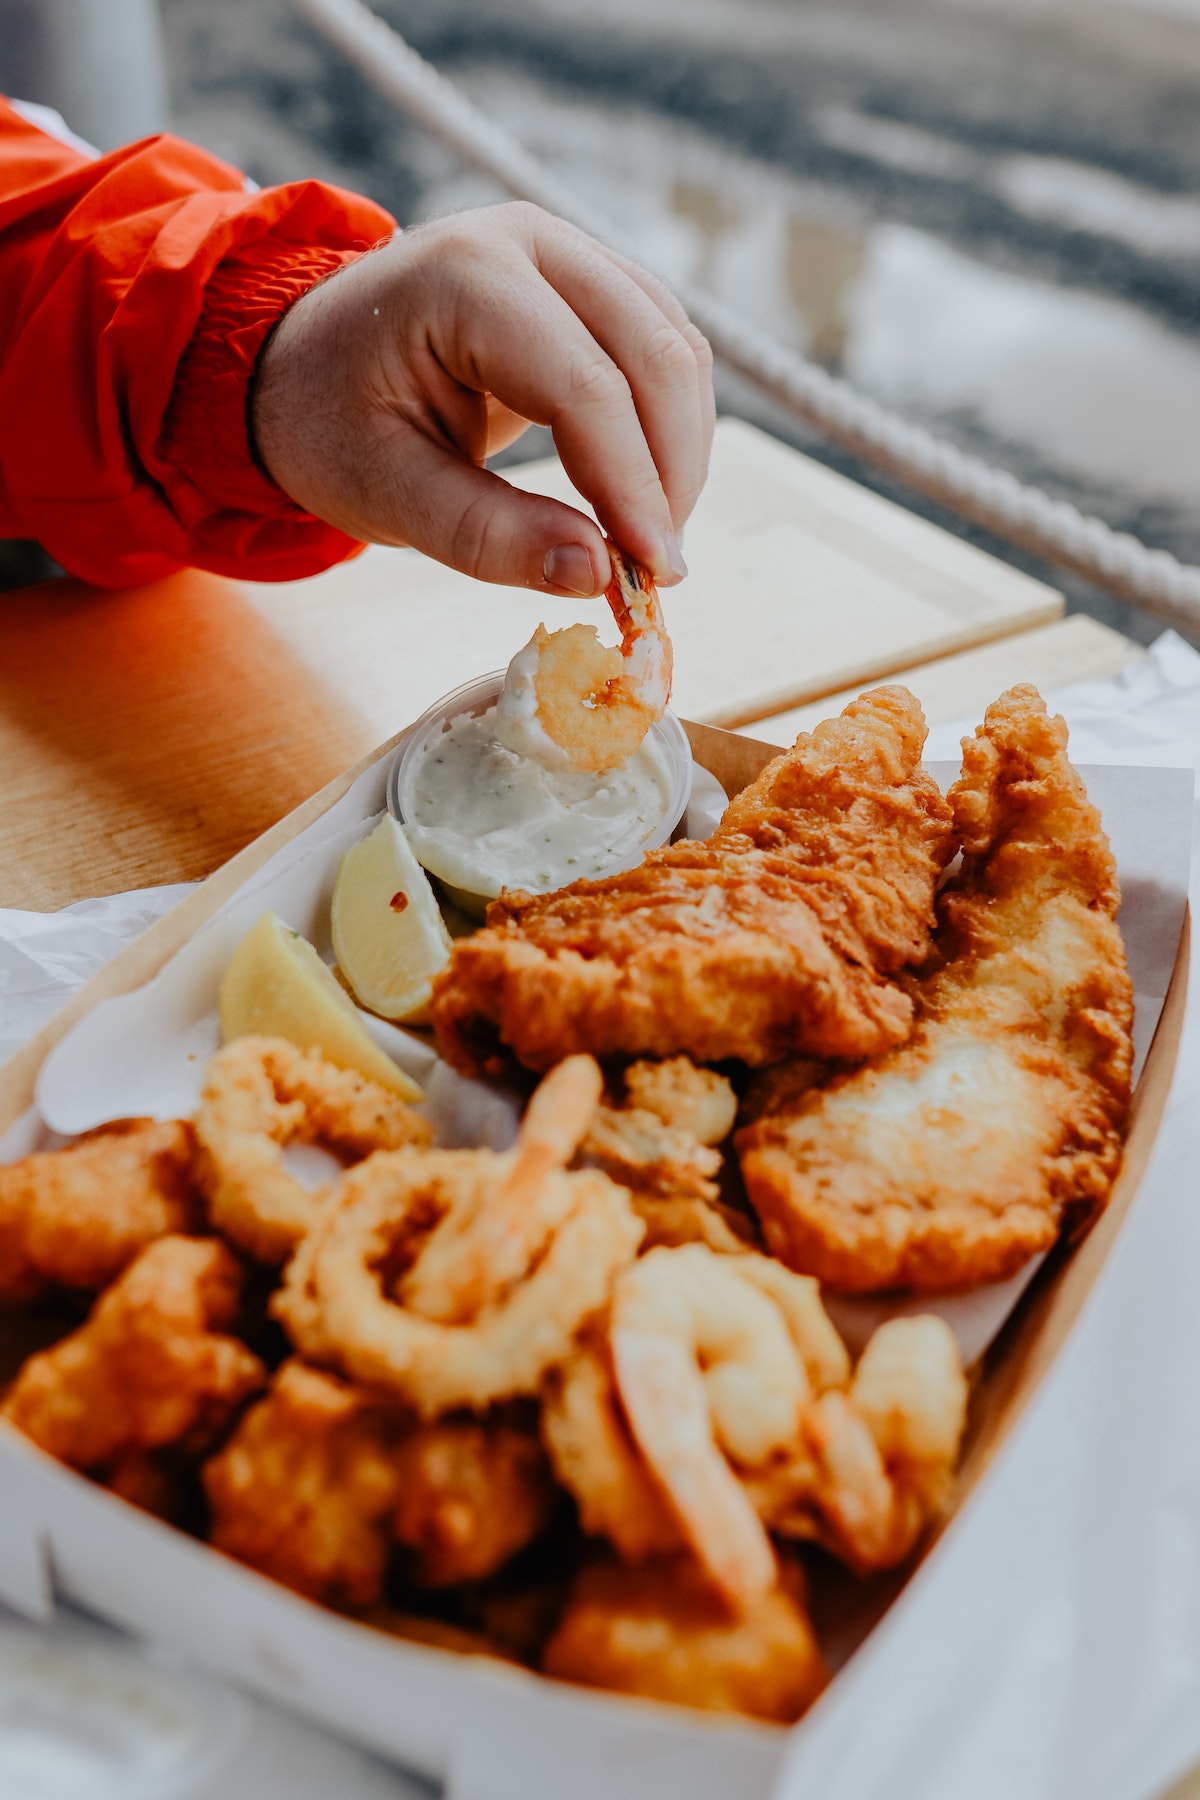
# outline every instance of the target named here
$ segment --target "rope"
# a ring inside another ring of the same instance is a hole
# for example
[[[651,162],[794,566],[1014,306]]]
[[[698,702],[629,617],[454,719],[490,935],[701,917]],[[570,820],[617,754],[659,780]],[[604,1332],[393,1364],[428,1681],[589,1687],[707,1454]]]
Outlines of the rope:
[[[1191,633],[1200,633],[1200,568],[1182,564],[1168,551],[1156,550],[997,468],[894,414],[765,333],[707,293],[687,286],[675,290],[718,358],[821,432],[925,495],[1051,563],[1074,570],[1096,584]],[[360,0],[296,0],[300,8],[382,94],[513,195],[559,215],[632,260],[644,262],[613,227],[419,55]]]

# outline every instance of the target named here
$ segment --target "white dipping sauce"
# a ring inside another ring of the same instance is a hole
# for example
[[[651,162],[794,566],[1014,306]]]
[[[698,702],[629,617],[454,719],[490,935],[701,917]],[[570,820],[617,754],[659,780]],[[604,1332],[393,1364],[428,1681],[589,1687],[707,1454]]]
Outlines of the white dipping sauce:
[[[549,766],[498,741],[498,708],[494,705],[477,717],[465,713],[427,745],[409,783],[404,829],[416,856],[429,871],[448,884],[484,896],[495,896],[504,886],[546,892],[606,871],[635,854],[662,820],[672,794],[673,776],[664,752],[651,732],[627,765],[601,774]]]

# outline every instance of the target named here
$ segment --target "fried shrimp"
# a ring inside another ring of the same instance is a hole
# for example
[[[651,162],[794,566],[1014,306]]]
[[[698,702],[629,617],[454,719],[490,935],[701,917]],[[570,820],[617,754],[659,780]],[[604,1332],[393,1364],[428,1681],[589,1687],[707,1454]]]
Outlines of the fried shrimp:
[[[724,1595],[735,1604],[747,1604],[772,1589],[778,1573],[769,1540],[729,1461],[755,1466],[795,1442],[809,1385],[783,1316],[769,1297],[740,1276],[730,1260],[693,1244],[674,1250],[654,1250],[623,1273],[614,1287],[611,1342],[617,1387],[632,1433],[644,1459],[668,1495],[690,1545]]]
[[[401,1100],[364,1076],[334,1066],[314,1051],[302,1051],[283,1039],[249,1036],[229,1042],[211,1061],[195,1123],[199,1141],[198,1174],[208,1195],[213,1222],[233,1241],[266,1263],[285,1261],[315,1218],[318,1201],[284,1166],[282,1146],[294,1141],[322,1143],[352,1162],[374,1151],[430,1142],[431,1126]]]
[[[604,646],[591,625],[576,624],[551,634],[540,625],[529,645],[513,660],[500,703],[501,731],[505,714],[521,718],[523,694],[531,680],[537,722],[566,763],[579,770],[600,771],[620,767],[634,755],[651,727],[664,714],[671,690],[672,648],[663,623],[656,590],[649,574],[610,543],[613,576],[605,595],[622,635],[620,648]]]
[[[675,1250],[652,1250],[616,1280],[612,1307],[611,1344],[617,1391],[641,1458],[669,1500],[688,1544],[727,1599],[742,1606],[771,1587],[775,1567],[764,1525],[788,1535],[820,1537],[864,1567],[899,1559],[931,1514],[928,1496],[953,1468],[962,1421],[953,1400],[965,1393],[952,1336],[940,1321],[904,1321],[945,1333],[949,1345],[920,1331],[887,1338],[860,1364],[866,1404],[859,1410],[851,1387],[849,1411],[842,1391],[850,1380],[850,1359],[821,1302],[818,1284],[754,1253],[718,1255],[695,1243]],[[880,1482],[860,1502],[848,1454],[865,1443],[864,1456]],[[903,1551],[891,1552],[903,1536],[897,1507],[911,1528]],[[880,1446],[871,1434],[879,1421]]]
[[[389,1546],[389,1523],[400,1494],[401,1480],[394,1453],[400,1424],[364,1392],[295,1360],[285,1363],[274,1378],[269,1394],[249,1411],[226,1446],[204,1466],[203,1479],[212,1513],[211,1540],[217,1548],[306,1596],[355,1611],[379,1601]]]
[[[569,1057],[546,1077],[530,1100],[521,1124],[513,1162],[495,1190],[477,1187],[475,1209],[459,1208],[430,1242],[425,1254],[407,1275],[403,1285],[404,1302],[426,1317],[450,1324],[475,1315],[485,1300],[522,1275],[547,1236],[540,1201],[550,1176],[570,1162],[594,1114],[603,1088],[599,1066],[590,1056]]]
[[[584,1532],[609,1539],[624,1561],[635,1563],[683,1548],[682,1532],[662,1489],[654,1479],[630,1435],[616,1392],[609,1349],[603,1336],[587,1334],[567,1362],[553,1372],[542,1398],[541,1432],[558,1479],[575,1498]]]
[[[679,1558],[633,1569],[612,1562],[587,1566],[577,1578],[558,1626],[543,1655],[544,1672],[561,1679],[709,1710],[740,1712],[783,1724],[798,1719],[826,1685],[828,1677],[805,1605],[802,1575],[796,1565],[786,1565],[781,1582],[733,1612],[692,1561]]]
[[[192,1175],[194,1140],[190,1124],[131,1118],[105,1125],[60,1151],[36,1153],[0,1169],[0,1303],[32,1302],[48,1285],[94,1290],[106,1286],[150,1243],[167,1234],[187,1231],[200,1223],[201,1203]]]
[[[623,1191],[597,1171],[551,1172],[537,1194],[540,1240],[531,1253],[531,1263],[506,1286],[494,1287],[473,1318],[450,1324],[416,1311],[407,1283],[442,1229],[461,1241],[464,1217],[477,1224],[489,1197],[501,1192],[517,1158],[485,1151],[421,1151],[410,1148],[374,1156],[345,1175],[326,1201],[320,1218],[290,1266],[273,1308],[302,1352],[401,1398],[428,1420],[460,1407],[478,1411],[502,1399],[536,1394],[548,1369],[566,1359],[581,1323],[605,1305],[615,1273],[635,1256],[642,1229]]]
[[[533,1432],[508,1423],[445,1420],[417,1428],[401,1442],[395,1459],[400,1478],[400,1497],[393,1515],[392,1530],[397,1541],[415,1553],[414,1577],[421,1586],[438,1587],[486,1578],[542,1533],[554,1510],[556,1494],[542,1448]]]
[[[924,1316],[889,1320],[876,1330],[862,1355],[848,1393],[832,1387],[804,1411],[802,1437],[791,1455],[747,1478],[745,1486],[766,1524],[781,1537],[815,1538],[863,1573],[895,1566],[908,1555],[927,1526],[942,1514],[948,1502],[965,1422],[967,1387],[952,1332],[939,1317]]]
[[[17,1428],[56,1458],[82,1470],[99,1471],[132,1453],[176,1444],[193,1451],[207,1449],[243,1400],[267,1383],[263,1364],[240,1341],[224,1333],[235,1317],[240,1297],[241,1271],[234,1255],[219,1241],[167,1236],[148,1247],[98,1300],[86,1324],[51,1349],[27,1360],[0,1411]]]

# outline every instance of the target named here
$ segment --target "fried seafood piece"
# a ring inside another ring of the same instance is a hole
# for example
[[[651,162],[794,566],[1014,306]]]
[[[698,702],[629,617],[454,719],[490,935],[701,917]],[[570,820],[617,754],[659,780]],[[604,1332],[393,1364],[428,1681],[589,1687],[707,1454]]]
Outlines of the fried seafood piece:
[[[203,1479],[212,1514],[211,1541],[220,1550],[310,1598],[354,1611],[379,1601],[391,1538],[391,1521],[403,1488],[396,1452],[402,1428],[399,1416],[359,1389],[293,1359],[279,1368],[267,1396],[249,1410],[225,1447],[204,1466]]]
[[[536,1432],[500,1421],[444,1420],[415,1429],[401,1442],[395,1459],[400,1476],[400,1496],[391,1521],[395,1540],[415,1552],[414,1578],[419,1586],[436,1587],[483,1579],[495,1572],[546,1529],[558,1496]]]
[[[692,1243],[702,1244],[719,1253],[736,1254],[761,1248],[753,1221],[736,1209],[716,1201],[684,1196],[660,1198],[635,1192],[631,1194],[632,1209],[644,1224],[643,1251],[658,1247],[672,1248]]]
[[[599,1070],[582,1057],[561,1065],[535,1094],[512,1152],[407,1149],[375,1156],[341,1178],[290,1265],[272,1308],[297,1346],[308,1356],[391,1393],[429,1420],[461,1407],[478,1411],[500,1400],[537,1393],[548,1370],[568,1357],[578,1328],[606,1304],[614,1275],[635,1256],[642,1231],[626,1192],[597,1170],[564,1171],[600,1092]]]
[[[543,1531],[557,1498],[535,1433],[501,1421],[446,1421],[424,1428],[378,1396],[294,1359],[281,1366],[266,1397],[248,1411],[228,1444],[206,1464],[202,1477],[212,1512],[211,1539],[217,1548],[311,1598],[355,1612],[378,1604],[387,1563],[394,1542],[413,1549],[416,1580],[427,1587],[483,1578],[496,1570]]]
[[[817,1284],[762,1256],[717,1256],[698,1246],[651,1252],[617,1279],[609,1328],[615,1396],[583,1394],[573,1402],[585,1428],[604,1405],[606,1439],[591,1425],[599,1448],[591,1453],[580,1428],[556,1452],[552,1414],[543,1425],[561,1479],[579,1496],[584,1527],[606,1533],[629,1562],[637,1553],[617,1532],[629,1520],[654,1519],[644,1500],[647,1484],[665,1499],[686,1545],[730,1604],[745,1607],[772,1589],[776,1569],[767,1529],[778,1536],[815,1539],[862,1572],[889,1567],[904,1559],[948,1502],[965,1422],[967,1390],[953,1333],[935,1317],[889,1320],[872,1336],[851,1381],[849,1358],[821,1303]]]
[[[896,1566],[909,1555],[926,1529],[943,1515],[949,1503],[965,1425],[968,1392],[953,1334],[941,1318],[923,1316],[888,1320],[876,1329],[864,1350],[847,1393],[831,1387],[804,1410],[800,1439],[791,1452],[743,1478],[743,1485],[764,1522],[777,1536],[814,1539],[863,1574]]]
[[[579,623],[549,634],[543,624],[510,664],[497,708],[497,735],[512,751],[525,752],[531,748],[530,702],[536,731],[556,747],[559,757],[577,770],[600,771],[620,768],[637,752],[650,728],[664,715],[670,693],[674,653],[661,614],[657,592],[650,573],[610,543],[612,577],[605,596],[622,635],[619,649],[602,645],[594,627]]]
[[[723,1161],[715,1147],[732,1131],[738,1105],[731,1083],[714,1071],[700,1068],[682,1055],[660,1063],[641,1060],[629,1066],[623,1075],[625,1094],[621,1105],[597,1104],[581,1147],[584,1156],[639,1195],[716,1200],[720,1191],[715,1178]]]
[[[678,1558],[632,1568],[608,1562],[586,1566],[575,1582],[559,1624],[543,1655],[544,1672],[559,1679],[709,1710],[738,1712],[784,1724],[798,1719],[827,1684],[828,1676],[805,1605],[803,1582],[796,1565],[787,1564],[780,1582],[741,1608],[732,1608],[690,1559]]]
[[[0,1303],[22,1303],[35,1299],[48,1286],[93,1290],[107,1286],[148,1244],[168,1234],[189,1231],[199,1224],[202,1205],[192,1174],[194,1139],[189,1123],[132,1119],[106,1124],[63,1149],[31,1155],[16,1163],[0,1166]]]
[[[630,1189],[634,1209],[647,1227],[642,1249],[700,1241],[717,1250],[735,1252],[755,1246],[756,1232],[749,1218],[719,1203],[721,1156],[715,1146],[730,1134],[737,1112],[737,1098],[727,1079],[680,1056],[661,1062],[639,1061],[624,1072],[625,1095],[622,1103],[597,1105],[580,1149],[584,1158]]]
[[[434,983],[431,1013],[442,1054],[465,1073],[497,1072],[507,1049],[530,1068],[545,1069],[572,1052],[669,1058],[683,1051],[704,1064],[734,1057],[758,1067],[794,1054],[855,1058],[876,1054],[903,1040],[911,1026],[911,1001],[891,977],[927,954],[936,883],[955,850],[947,804],[919,764],[926,730],[919,705],[906,689],[888,687],[869,692],[775,760],[731,803],[713,839],[650,851],[639,868],[600,880],[584,880],[545,896],[507,892],[489,909],[488,928],[460,942]]]
[[[287,1258],[316,1216],[317,1198],[286,1170],[281,1149],[293,1141],[321,1143],[353,1163],[376,1151],[430,1143],[432,1134],[429,1123],[393,1094],[362,1075],[332,1065],[315,1051],[303,1051],[282,1039],[246,1035],[225,1045],[210,1062],[195,1125],[199,1142],[198,1173],[207,1194],[214,1223],[239,1246],[266,1263],[280,1263]]]
[[[242,1273],[234,1255],[219,1241],[167,1236],[144,1250],[97,1302],[88,1320],[78,1331],[26,1363],[1,1408],[4,1417],[49,1453],[81,1470],[100,1471],[132,1453],[174,1445],[198,1454],[208,1448],[247,1398],[267,1383],[261,1361],[227,1331],[238,1311]]]
[[[900,1287],[946,1292],[1006,1278],[1055,1241],[1063,1225],[1102,1208],[1120,1163],[1130,1091],[1132,992],[1116,917],[1119,899],[1115,865],[1101,822],[1067,756],[1067,731],[1032,687],[1020,685],[991,705],[974,739],[964,740],[963,774],[950,791],[964,862],[940,896],[935,961],[912,985],[917,1021],[911,1040],[873,1065],[814,1081],[806,1069],[790,1093],[784,1081],[755,1108],[758,1117],[736,1137],[746,1188],[774,1254],[848,1292]]]
[[[553,1372],[542,1397],[541,1430],[556,1476],[577,1502],[583,1531],[609,1540],[624,1561],[634,1564],[685,1548],[682,1531],[662,1487],[655,1480],[630,1434],[616,1390],[606,1329],[584,1333],[570,1358]]]
[[[778,1568],[767,1533],[739,1475],[792,1455],[800,1440],[803,1411],[814,1395],[849,1379],[849,1362],[845,1348],[822,1308],[816,1284],[759,1255],[718,1255],[695,1243],[676,1249],[655,1249],[620,1274],[614,1286],[610,1331],[612,1362],[623,1414],[644,1463],[666,1496],[688,1544],[729,1604],[746,1607],[774,1588]]]

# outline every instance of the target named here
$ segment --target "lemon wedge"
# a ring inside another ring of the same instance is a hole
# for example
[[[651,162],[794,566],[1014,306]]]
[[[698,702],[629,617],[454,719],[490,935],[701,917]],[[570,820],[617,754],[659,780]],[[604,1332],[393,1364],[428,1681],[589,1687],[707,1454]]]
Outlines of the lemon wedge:
[[[398,822],[388,814],[371,834],[354,845],[342,856],[333,894],[331,916],[333,943],[341,971],[362,1006],[388,1019],[416,1024],[425,1022],[432,980],[448,959],[452,942],[428,879]]]
[[[316,1049],[336,1066],[363,1074],[408,1102],[422,1099],[422,1089],[370,1038],[353,1005],[312,945],[273,911],[262,916],[236,949],[222,980],[219,999],[222,1034],[225,1040],[253,1034],[281,1037],[304,1049]]]

